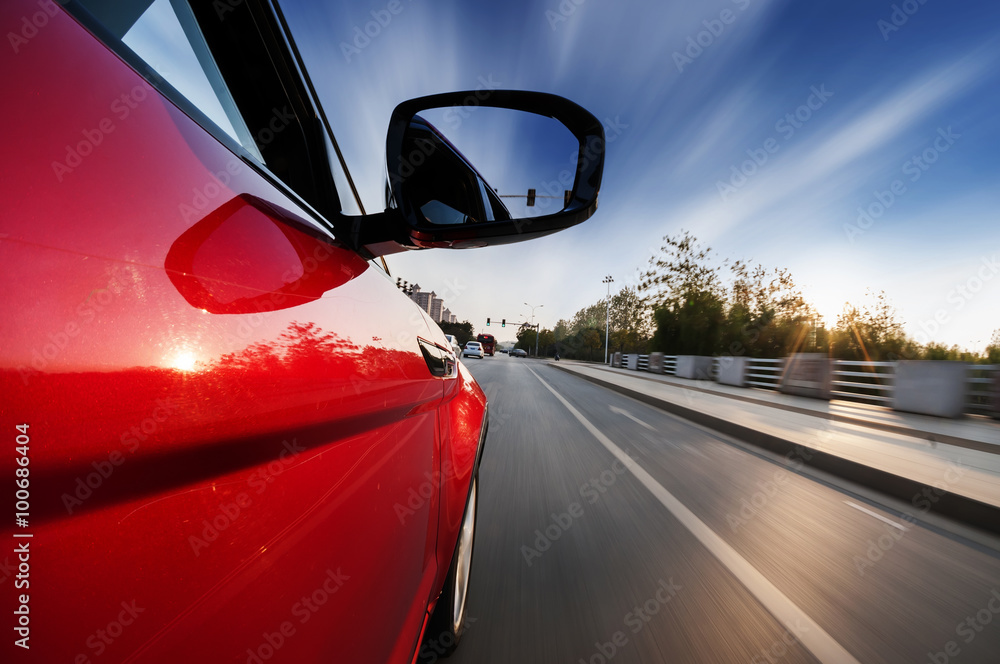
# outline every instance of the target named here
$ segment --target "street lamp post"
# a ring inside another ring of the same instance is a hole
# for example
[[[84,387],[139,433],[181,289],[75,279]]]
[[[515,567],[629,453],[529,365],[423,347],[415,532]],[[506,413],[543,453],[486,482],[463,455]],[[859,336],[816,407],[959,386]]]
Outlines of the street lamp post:
[[[527,303],[523,303],[527,306],[531,308],[532,312],[531,317],[533,327],[534,325],[534,308],[540,308],[545,305],[537,305],[533,306]],[[536,327],[536,339],[535,358],[538,354],[538,345],[539,329],[540,328]]]
[[[609,275],[603,279],[602,283],[607,284],[607,296],[606,319],[606,328],[605,351],[605,364],[608,364],[609,344],[609,323],[610,301],[610,285],[615,280]]]

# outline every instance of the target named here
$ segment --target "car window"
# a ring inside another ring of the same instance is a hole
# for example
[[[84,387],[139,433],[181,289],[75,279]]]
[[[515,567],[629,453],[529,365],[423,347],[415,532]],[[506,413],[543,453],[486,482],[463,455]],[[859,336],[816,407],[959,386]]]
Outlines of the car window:
[[[263,158],[223,79],[218,67],[210,52],[189,5],[183,0],[162,0],[109,3],[85,0],[82,4],[112,35],[120,40],[120,47],[127,47],[153,70],[171,85],[220,129],[263,163]]]
[[[351,191],[347,174],[337,170],[332,129],[324,124],[321,110],[315,104],[292,45],[283,38],[280,16],[256,3],[204,3],[187,0],[83,0],[65,7],[90,31],[138,72],[159,92],[284,192],[318,213],[314,222],[332,232],[342,210],[339,191]]]

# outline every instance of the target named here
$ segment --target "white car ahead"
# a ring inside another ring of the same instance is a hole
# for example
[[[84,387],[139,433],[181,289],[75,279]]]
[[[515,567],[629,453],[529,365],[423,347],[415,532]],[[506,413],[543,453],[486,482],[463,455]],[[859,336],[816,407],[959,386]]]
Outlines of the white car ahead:
[[[454,335],[447,334],[445,335],[451,346],[451,347],[457,358],[462,355],[462,348],[458,343]]]
[[[476,341],[468,341],[462,353],[463,358],[466,357],[473,356],[482,359],[484,358],[484,352],[481,344]]]

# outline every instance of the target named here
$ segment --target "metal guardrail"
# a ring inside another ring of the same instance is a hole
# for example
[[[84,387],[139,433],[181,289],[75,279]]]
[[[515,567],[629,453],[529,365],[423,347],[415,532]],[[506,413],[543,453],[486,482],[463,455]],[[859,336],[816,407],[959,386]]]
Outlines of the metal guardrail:
[[[968,373],[965,412],[988,415],[992,413],[991,404],[991,393],[992,387],[1000,370],[1000,365],[970,365]]]
[[[888,407],[892,407],[895,382],[895,362],[834,360],[832,398]],[[966,413],[992,415],[992,391],[995,378],[1000,371],[1000,365],[969,365],[966,395]],[[772,390],[778,390],[784,359],[748,358],[746,386]],[[676,376],[677,356],[668,355],[663,357],[663,374]],[[637,356],[637,369],[649,372],[649,356],[641,354]],[[720,358],[716,357],[713,364],[712,377],[718,378]],[[627,368],[630,355],[622,355],[622,366]]]
[[[747,371],[747,385],[759,388],[777,390],[779,386],[781,372],[783,365],[783,359],[755,358],[749,358],[749,365]]]
[[[676,375],[676,368],[677,356],[671,355],[663,357],[663,373],[666,375]],[[643,371],[650,371],[649,364],[649,355],[643,354],[639,354],[637,364],[638,370]],[[630,355],[623,355],[623,366],[627,366],[627,359]]]
[[[891,362],[834,360],[832,398],[886,406],[891,406],[893,399],[895,363]]]

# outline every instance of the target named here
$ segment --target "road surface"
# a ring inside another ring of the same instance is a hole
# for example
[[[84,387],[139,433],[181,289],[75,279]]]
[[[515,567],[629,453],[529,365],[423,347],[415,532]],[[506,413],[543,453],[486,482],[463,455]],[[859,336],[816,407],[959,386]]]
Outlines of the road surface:
[[[491,425],[480,474],[479,521],[468,610],[471,622],[460,646],[449,661],[457,664],[489,662],[586,664],[649,662],[689,663],[906,662],[1000,662],[1000,553],[887,508],[870,499],[801,474],[731,440],[536,361],[499,356],[465,361],[490,397]]]

